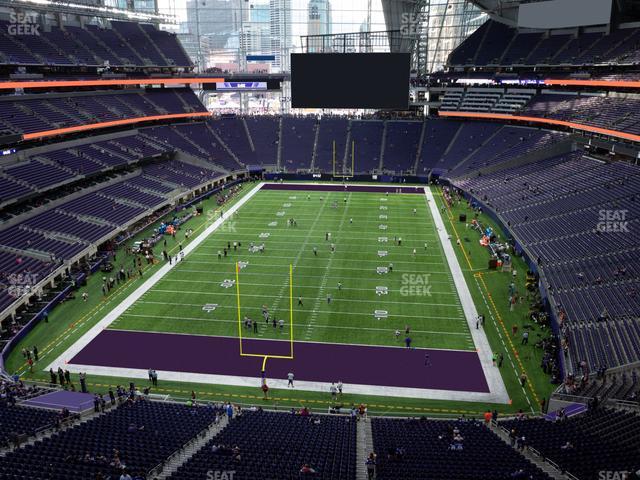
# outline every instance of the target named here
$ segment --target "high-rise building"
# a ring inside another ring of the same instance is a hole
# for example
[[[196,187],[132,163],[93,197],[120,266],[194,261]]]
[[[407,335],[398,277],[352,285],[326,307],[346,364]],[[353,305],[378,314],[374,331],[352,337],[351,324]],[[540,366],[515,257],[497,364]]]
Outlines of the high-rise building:
[[[239,0],[186,0],[186,13],[187,21],[181,26],[179,37],[185,49],[194,62],[205,68],[213,52],[224,48],[232,34],[238,31],[240,22],[238,9],[234,8]]]
[[[271,53],[271,36],[270,38],[271,27],[269,17],[269,4],[254,4],[250,11],[250,20],[242,24],[241,37],[241,48],[245,54],[267,54]]]
[[[331,6],[329,0],[309,0],[308,6],[307,27],[307,35],[312,36],[331,34]],[[313,38],[309,38],[308,52],[321,51],[323,50],[322,39],[317,37]]]
[[[285,71],[289,69],[289,56],[292,45],[291,22],[291,0],[269,0],[270,30],[270,34],[271,54],[275,56],[275,60],[272,64],[276,70]]]

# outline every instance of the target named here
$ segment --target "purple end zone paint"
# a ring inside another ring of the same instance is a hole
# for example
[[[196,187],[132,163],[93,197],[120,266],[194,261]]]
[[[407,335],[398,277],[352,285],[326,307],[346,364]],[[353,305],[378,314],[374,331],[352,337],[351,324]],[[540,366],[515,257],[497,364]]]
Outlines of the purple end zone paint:
[[[299,381],[336,382],[370,385],[488,393],[489,391],[477,352],[472,351],[410,349],[391,347],[302,342],[294,342],[294,359],[268,359],[266,368],[267,378],[285,379],[288,372],[293,371]],[[255,377],[258,386],[263,361],[262,357],[240,357],[238,338],[111,330],[104,330],[73,358],[68,361],[72,364],[121,368],[148,369],[205,374]],[[242,345],[245,353],[289,355],[289,342],[274,340],[248,340]],[[429,355],[430,366],[425,366],[425,354]]]
[[[262,186],[261,190],[284,190],[307,191],[339,191],[347,193],[357,192],[374,193],[388,193],[392,194],[398,192],[404,194],[419,194],[424,195],[424,186],[399,186],[391,185],[385,186],[363,185],[358,185],[348,184],[346,187],[341,184],[332,185],[308,183],[308,184],[274,183],[267,183]]]

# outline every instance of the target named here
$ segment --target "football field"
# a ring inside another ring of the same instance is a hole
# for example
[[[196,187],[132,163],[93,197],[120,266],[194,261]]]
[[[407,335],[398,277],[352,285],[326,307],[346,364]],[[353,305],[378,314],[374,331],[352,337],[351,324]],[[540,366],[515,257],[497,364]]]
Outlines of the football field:
[[[292,370],[303,388],[322,389],[335,380],[360,386],[390,387],[389,394],[415,396],[422,390],[440,391],[436,398],[449,398],[444,392],[495,394],[486,366],[488,352],[479,352],[473,321],[463,307],[458,288],[443,246],[443,232],[438,229],[424,189],[411,189],[411,193],[398,193],[392,189],[351,189],[338,185],[327,191],[320,184],[298,185],[296,189],[280,185],[264,185],[234,211],[209,213],[214,224],[178,256],[122,303],[98,329],[84,337],[64,357],[72,368],[106,374],[111,369],[125,369],[128,375],[145,375],[147,367],[163,370],[163,377],[197,375],[197,380],[233,384],[254,384],[262,369],[278,383]],[[117,359],[107,361],[105,352],[114,348],[136,354],[117,354]],[[167,237],[168,244],[180,241]]]

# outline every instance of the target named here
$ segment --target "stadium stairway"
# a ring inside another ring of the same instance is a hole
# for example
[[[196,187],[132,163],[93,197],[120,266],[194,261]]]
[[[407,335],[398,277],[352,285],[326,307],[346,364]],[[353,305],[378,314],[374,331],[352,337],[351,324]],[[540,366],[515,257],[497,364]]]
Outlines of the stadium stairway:
[[[558,480],[568,480],[571,478],[564,474],[560,470],[544,460],[542,457],[535,454],[528,448],[522,451],[517,451],[524,457],[543,471],[552,478]],[[508,431],[504,428],[492,422],[488,428],[497,436],[507,444],[511,446]]]
[[[281,164],[282,156],[282,141],[283,133],[282,135],[283,129],[283,117],[280,117],[279,121],[278,134],[277,157],[276,166],[277,164],[277,169],[279,172],[282,167],[282,162]]]
[[[384,161],[384,155],[386,147],[387,129],[387,121],[382,122],[384,125],[382,135],[381,147],[380,156],[380,162],[378,168],[378,169],[381,173],[383,171]]]
[[[247,138],[251,151],[254,152],[256,151],[252,136],[251,135],[248,125],[247,125],[245,117],[240,118],[242,126]]]
[[[209,122],[205,122],[206,129],[208,130],[218,143],[227,153],[238,165],[239,168],[243,168],[246,166],[242,162],[238,157],[223,140],[218,133],[210,126]]]
[[[369,454],[374,451],[372,430],[370,421],[363,420],[358,422],[357,427],[357,431],[356,480],[367,480],[368,476],[365,463]]]
[[[427,125],[428,121],[423,121],[420,134],[417,151],[416,152],[416,156],[413,168],[413,173],[417,175],[420,160],[422,156],[422,151],[424,144],[425,137],[428,129]]]
[[[170,457],[156,470],[157,474],[150,477],[156,480],[164,480],[171,477],[171,475],[177,472],[178,468],[190,460],[192,456],[203,448],[212,438],[216,436],[228,425],[229,421],[227,415],[221,415],[218,423],[212,423],[204,434],[193,439],[176,452]]]
[[[314,139],[312,153],[310,166],[310,170],[313,171],[314,170],[317,156],[318,146],[320,136],[321,122],[317,121],[315,130],[314,135]]]

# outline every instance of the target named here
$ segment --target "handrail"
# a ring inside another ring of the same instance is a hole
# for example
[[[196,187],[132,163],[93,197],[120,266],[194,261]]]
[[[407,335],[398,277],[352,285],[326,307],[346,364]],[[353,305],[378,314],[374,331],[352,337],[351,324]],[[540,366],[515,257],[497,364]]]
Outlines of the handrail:
[[[164,78],[152,78],[124,79],[79,80],[47,80],[25,81],[12,81],[0,82],[0,89],[16,89],[20,88],[25,89],[56,88],[76,87],[99,86],[145,85],[202,84],[224,82],[226,79],[219,77],[190,77],[182,78],[178,77]]]
[[[640,81],[605,80],[590,80],[568,79],[545,79],[544,81],[545,85],[568,86],[583,86],[594,87],[617,88],[640,88]]]
[[[485,113],[462,111],[439,111],[438,114],[442,117],[473,118],[496,120],[500,120],[515,121],[531,123],[538,123],[542,124],[566,127],[573,129],[615,137],[636,142],[640,142],[640,135],[639,135],[587,125],[561,120],[547,118],[516,115],[492,113]]]
[[[135,117],[117,120],[79,125],[74,126],[28,133],[22,135],[22,140],[30,140],[85,131],[112,127],[117,126],[121,126],[150,121],[168,120],[188,118],[194,118],[211,117],[212,113],[208,112],[196,112],[145,116],[141,117]]]

